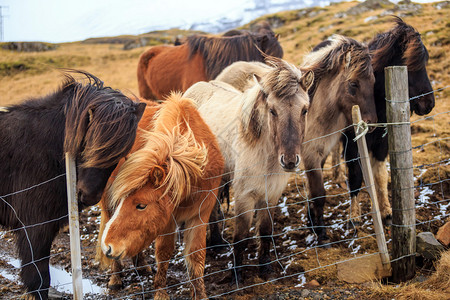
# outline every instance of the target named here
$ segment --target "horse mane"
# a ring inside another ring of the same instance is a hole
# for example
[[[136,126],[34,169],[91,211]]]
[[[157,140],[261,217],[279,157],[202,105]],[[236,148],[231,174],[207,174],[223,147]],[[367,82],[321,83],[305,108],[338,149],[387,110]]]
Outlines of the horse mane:
[[[340,72],[343,64],[347,70],[346,74],[346,81],[354,80],[359,77],[369,77],[372,71],[371,64],[371,57],[368,47],[357,41],[351,38],[340,35],[333,35],[320,48],[305,55],[301,67],[303,69],[313,71],[315,80],[309,91],[311,101],[321,78],[326,75],[336,74]]]
[[[407,24],[400,18],[396,16],[393,16],[393,21],[397,26],[386,32],[378,34],[369,42],[369,49],[373,50],[373,62],[372,62],[374,71],[383,72],[385,67],[391,65],[394,59],[398,57],[402,60],[402,63],[408,67],[408,71],[416,71],[424,69],[429,58],[428,52],[423,43],[419,32],[411,26]]]
[[[282,57],[283,51],[277,39],[269,34],[249,33],[239,35],[223,37],[210,37],[202,35],[192,35],[187,38],[187,44],[189,48],[189,58],[198,53],[205,59],[205,69],[208,80],[214,79],[223,69],[234,62],[243,60],[248,61],[263,61],[264,59],[259,48],[264,52],[278,57]]]
[[[300,84],[302,73],[300,69],[289,63],[279,58],[266,56],[266,62],[271,67],[263,76],[260,81],[260,84],[256,84],[244,93],[245,96],[242,105],[242,110],[251,109],[251,113],[241,113],[241,133],[248,136],[248,141],[256,141],[260,136],[266,122],[265,115],[262,111],[261,105],[264,101],[260,101],[264,94],[273,93],[279,99],[284,99],[295,95],[301,87]]]
[[[207,150],[206,146],[197,142],[190,126],[186,110],[194,108],[194,103],[190,100],[182,98],[181,94],[173,93],[167,98],[153,118],[154,122],[152,130],[144,133],[145,145],[137,151],[131,154],[120,168],[117,176],[108,191],[109,204],[112,208],[117,207],[120,201],[142,187],[150,182],[149,171],[156,167],[164,169],[166,173],[163,182],[156,188],[165,188],[164,195],[169,194],[176,207],[183,198],[191,195],[192,181],[202,176],[207,162]]]
[[[72,75],[65,73],[65,80],[59,91],[66,99],[64,110],[66,116],[64,150],[74,155],[81,153],[84,159],[83,167],[107,168],[117,163],[123,154],[129,151],[136,135],[130,134],[135,128],[137,123],[133,113],[137,107],[135,102],[120,92],[104,86],[102,81],[95,76],[84,71],[68,70],[67,71],[84,75],[89,82],[85,83],[76,81]],[[111,149],[121,149],[120,153],[111,152]],[[105,127],[109,129],[106,131],[100,129]]]

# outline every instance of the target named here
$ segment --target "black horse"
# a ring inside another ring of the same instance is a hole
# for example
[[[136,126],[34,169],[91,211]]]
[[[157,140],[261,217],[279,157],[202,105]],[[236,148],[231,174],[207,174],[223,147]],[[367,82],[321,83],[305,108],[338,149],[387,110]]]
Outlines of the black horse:
[[[136,135],[137,125],[144,111],[145,104],[136,102],[116,90],[103,86],[103,82],[96,77],[86,72],[72,71],[80,73],[87,77],[88,83],[77,82],[73,77],[67,74],[64,84],[54,93],[42,98],[31,99],[21,104],[3,108],[0,113],[0,225],[10,230],[15,234],[19,257],[22,265],[20,275],[31,299],[47,299],[50,281],[49,260],[51,245],[60,228],[68,223],[68,213],[66,193],[64,153],[68,152],[76,159],[77,173],[77,191],[80,210],[99,201],[108,178],[120,159],[128,153],[132,146]]]
[[[409,97],[414,99],[410,101],[411,113],[422,115],[430,113],[436,103],[426,68],[429,57],[428,52],[421,39],[419,32],[399,18],[394,16],[395,26],[389,31],[379,34],[368,43],[373,56],[372,61],[375,78],[374,92],[376,108],[379,123],[386,123],[386,108],[385,79],[384,68],[390,66],[407,66],[408,72],[408,81]],[[392,217],[392,211],[388,197],[388,177],[386,165],[386,160],[388,153],[388,139],[383,128],[379,127],[366,135],[367,144],[371,159],[377,193],[377,197],[382,217],[385,224],[390,224]],[[359,157],[357,145],[353,140],[355,136],[353,129],[346,131],[341,140],[344,148],[344,155],[348,171],[348,179],[352,203],[351,216],[358,224],[360,213],[360,207],[357,197],[361,187],[363,178],[360,163],[355,159]]]

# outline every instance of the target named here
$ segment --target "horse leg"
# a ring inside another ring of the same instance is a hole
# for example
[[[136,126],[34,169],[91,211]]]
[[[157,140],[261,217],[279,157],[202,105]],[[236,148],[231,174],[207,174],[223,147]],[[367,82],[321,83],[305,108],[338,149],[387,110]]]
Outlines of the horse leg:
[[[209,223],[209,227],[210,233],[208,241],[208,246],[212,251],[217,252],[222,245],[223,244],[223,240],[221,236],[221,231],[219,227],[219,222],[222,218],[221,217],[221,208],[219,203],[216,203],[210,216]]]
[[[226,199],[229,207],[229,190],[230,184],[222,181],[221,187],[218,193],[219,197],[215,202],[215,206],[211,213],[209,221],[209,225],[210,233],[208,241],[207,239],[207,244],[208,248],[210,248],[215,252],[225,247],[227,243],[224,239],[221,232],[219,224],[220,221],[223,220],[223,214],[222,210],[221,205],[224,201]]]
[[[342,171],[340,161],[340,143],[336,143],[335,147],[333,147],[332,152],[332,164],[333,170],[332,175],[333,181],[338,183],[339,184],[346,181]]]
[[[391,206],[389,202],[388,193],[388,174],[386,165],[386,161],[380,161],[376,159],[371,157],[371,162],[374,178],[376,189],[378,203],[383,222],[386,225],[391,225],[392,221],[392,210]]]
[[[166,290],[167,278],[167,272],[170,258],[172,258],[175,247],[175,237],[176,235],[174,222],[170,222],[170,224],[165,232],[168,232],[169,234],[160,236],[156,238],[155,243],[155,254],[157,265],[157,271],[155,276],[154,287],[156,291],[154,298],[155,300],[162,299],[170,299],[170,298]]]
[[[236,284],[242,283],[242,264],[244,256],[245,249],[247,248],[248,244],[249,231],[251,226],[253,214],[253,210],[255,205],[255,200],[249,195],[242,195],[244,196],[239,198],[241,199],[236,201],[235,214],[236,215],[234,231],[233,236],[233,246],[234,264],[234,268],[231,270],[232,282],[236,282]],[[240,194],[238,191],[236,194]]]
[[[271,245],[273,241],[273,231],[274,205],[273,203],[270,203],[270,210],[268,207],[269,203],[265,202],[266,209],[258,210],[257,215],[257,222],[259,225],[260,243],[258,259],[259,257],[259,273],[261,278],[266,279],[272,273],[273,269],[271,263],[270,251]]]
[[[110,290],[119,290],[123,288],[123,283],[121,277],[121,273],[123,268],[119,260],[111,260],[111,276],[109,281],[107,285]]]
[[[206,251],[206,231],[207,225],[201,222],[196,216],[194,221],[189,221],[186,225],[187,229],[184,233],[185,253],[185,257],[189,276],[189,280],[192,286],[191,291],[191,299],[203,299],[207,298],[204,283],[204,277],[203,279]]]
[[[17,233],[17,243],[19,256],[22,265],[20,273],[23,283],[32,299],[48,299],[48,290],[50,286],[50,278],[49,265],[50,251],[53,240],[58,231],[58,227],[47,224],[32,228],[21,230]]]
[[[140,253],[133,257],[132,256],[132,261],[133,265],[140,276],[148,276],[152,274],[152,270],[150,266],[148,265],[142,252],[140,252]]]
[[[362,185],[363,176],[359,161],[357,159],[359,156],[358,149],[356,143],[350,140],[346,148],[346,152],[344,154],[346,160],[346,164],[348,172],[348,183],[350,190],[351,203],[350,214],[351,219],[349,223],[352,225],[358,226],[361,222],[361,201],[359,193]]]
[[[310,224],[313,228],[313,230],[317,235],[319,244],[325,244],[329,242],[329,237],[327,236],[323,218],[323,210],[325,202],[325,196],[326,192],[324,188],[323,176],[322,171],[318,166],[313,167],[306,167],[307,171],[307,177],[310,197],[309,210],[309,218]]]

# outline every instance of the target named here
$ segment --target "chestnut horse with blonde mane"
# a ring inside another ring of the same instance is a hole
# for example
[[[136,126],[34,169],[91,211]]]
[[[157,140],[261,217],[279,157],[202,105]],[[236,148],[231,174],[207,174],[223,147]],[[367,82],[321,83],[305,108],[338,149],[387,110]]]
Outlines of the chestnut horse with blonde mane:
[[[206,251],[206,228],[210,214],[214,206],[223,171],[224,161],[215,137],[203,120],[191,100],[184,99],[178,94],[171,94],[169,98],[160,105],[152,104],[147,108],[139,125],[140,129],[134,146],[127,158],[116,168],[101,201],[102,211],[102,222],[99,235],[100,248],[106,257],[118,260],[124,257],[135,257],[155,240],[157,268],[155,279],[155,299],[169,297],[165,289],[169,260],[173,254],[175,245],[176,229],[184,223],[185,258],[192,285],[192,296],[196,299],[206,298],[203,276]],[[120,271],[120,266],[116,260],[112,266],[113,271]],[[97,257],[106,263],[106,259],[98,250]]]
[[[226,67],[236,61],[264,61],[263,53],[269,55],[281,58],[284,54],[277,36],[270,32],[264,33],[251,33],[228,37],[210,37],[202,35],[194,35],[187,38],[186,42],[178,46],[166,45],[154,46],[141,55],[138,63],[137,74],[139,92],[141,97],[148,99],[162,99],[169,95],[171,91],[185,91],[193,84],[200,81],[208,81],[213,79]]]

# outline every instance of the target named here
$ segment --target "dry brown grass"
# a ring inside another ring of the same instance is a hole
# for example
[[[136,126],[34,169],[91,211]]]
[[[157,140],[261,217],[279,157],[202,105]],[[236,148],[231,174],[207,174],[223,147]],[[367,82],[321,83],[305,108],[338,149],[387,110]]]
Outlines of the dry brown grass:
[[[426,281],[418,283],[407,283],[399,285],[384,285],[378,282],[372,285],[372,296],[375,298],[391,298],[409,300],[427,300],[450,299],[450,250],[442,253],[440,260],[436,264],[436,270]]]

